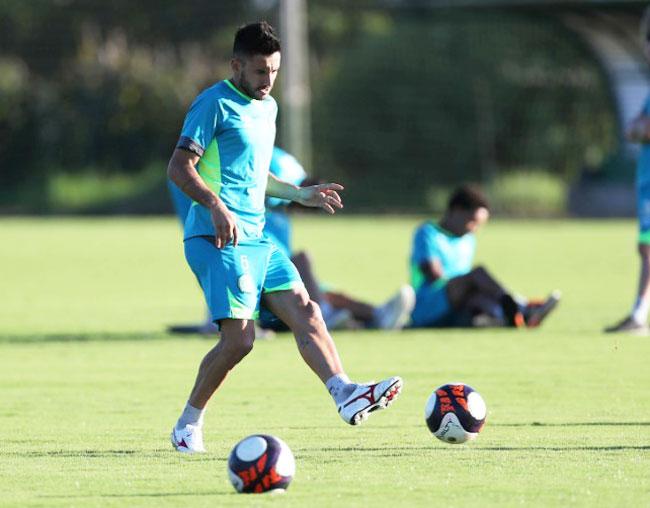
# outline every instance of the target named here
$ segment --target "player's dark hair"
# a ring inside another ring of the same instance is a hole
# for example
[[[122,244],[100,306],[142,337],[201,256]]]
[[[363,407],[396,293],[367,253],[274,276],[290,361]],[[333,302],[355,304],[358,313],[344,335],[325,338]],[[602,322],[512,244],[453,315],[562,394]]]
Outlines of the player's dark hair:
[[[486,197],[478,187],[471,185],[462,185],[454,190],[448,201],[448,210],[455,209],[460,209],[468,211],[473,211],[481,208],[485,208],[489,210],[489,203]]]
[[[281,48],[279,39],[273,27],[267,21],[262,21],[240,27],[236,33],[233,48],[233,55],[250,56],[258,54],[267,56],[279,51]]]

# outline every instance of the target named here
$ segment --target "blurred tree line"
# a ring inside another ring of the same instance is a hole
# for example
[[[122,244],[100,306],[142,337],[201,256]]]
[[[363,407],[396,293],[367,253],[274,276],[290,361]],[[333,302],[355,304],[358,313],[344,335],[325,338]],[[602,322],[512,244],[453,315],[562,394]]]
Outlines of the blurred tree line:
[[[508,188],[503,179],[512,173],[533,175],[538,188],[548,188],[547,180],[568,182],[584,164],[596,166],[616,143],[615,117],[606,82],[588,50],[552,17],[496,12],[383,9],[371,2],[309,1],[309,29],[312,57],[314,173],[346,183],[349,208],[422,211],[440,207],[441,189],[467,179],[494,186],[495,192]],[[164,188],[164,170],[189,103],[200,89],[228,76],[232,37],[238,25],[261,18],[277,23],[275,1],[144,0],[139,2],[86,0],[6,0],[0,3],[0,210],[21,212],[48,211],[111,211],[158,212],[169,208]]]

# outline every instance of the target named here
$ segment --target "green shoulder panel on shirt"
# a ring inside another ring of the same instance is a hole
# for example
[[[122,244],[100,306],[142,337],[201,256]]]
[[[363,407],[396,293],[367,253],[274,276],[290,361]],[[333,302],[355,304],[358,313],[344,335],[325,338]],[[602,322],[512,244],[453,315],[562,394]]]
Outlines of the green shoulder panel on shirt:
[[[230,81],[231,80],[225,80],[225,83],[235,92],[243,98],[249,101],[252,101],[253,99],[236,88]]]
[[[216,137],[214,138],[209,145],[199,163],[199,174],[209,188],[217,195],[219,195],[222,185],[221,176],[221,165],[218,145]]]

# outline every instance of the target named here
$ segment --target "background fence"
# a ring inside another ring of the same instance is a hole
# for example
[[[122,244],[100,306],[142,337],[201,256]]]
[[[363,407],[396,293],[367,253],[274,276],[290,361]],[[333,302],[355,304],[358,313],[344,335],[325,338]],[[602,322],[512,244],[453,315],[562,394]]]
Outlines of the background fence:
[[[313,159],[305,162],[310,172],[345,183],[348,210],[428,212],[439,209],[449,186],[468,180],[484,184],[499,210],[513,214],[564,215],[569,186],[588,175],[631,183],[633,163],[618,153],[619,137],[613,94],[598,61],[585,43],[548,11],[505,8],[481,9],[439,9],[415,7],[409,2],[356,2],[308,1]],[[98,212],[160,213],[171,210],[164,186],[166,165],[190,102],[201,89],[228,76],[232,37],[239,24],[259,19],[278,23],[278,7],[275,1],[143,1],[139,2],[86,0],[5,0],[0,6],[0,210],[5,213]],[[631,1],[633,12],[640,12],[640,3]],[[283,108],[280,86],[274,93]]]

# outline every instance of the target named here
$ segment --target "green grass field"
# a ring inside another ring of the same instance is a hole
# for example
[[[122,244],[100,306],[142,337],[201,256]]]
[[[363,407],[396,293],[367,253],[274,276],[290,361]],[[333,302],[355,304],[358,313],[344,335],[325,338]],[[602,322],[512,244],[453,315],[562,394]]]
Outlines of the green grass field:
[[[637,269],[634,222],[494,221],[479,236],[478,258],[518,293],[541,296],[555,287],[564,291],[560,307],[542,328],[535,330],[360,332],[336,333],[337,344],[349,374],[360,381],[398,373],[406,380],[403,395],[389,411],[376,414],[361,428],[347,427],[339,418],[326,392],[300,359],[290,336],[282,335],[271,341],[260,341],[211,402],[205,424],[207,455],[182,457],[169,446],[168,433],[186,399],[198,363],[211,344],[207,339],[170,337],[164,331],[167,324],[197,321],[203,314],[201,298],[183,258],[178,225],[171,219],[2,219],[0,337],[0,469],[2,506],[432,506],[650,506],[650,338],[603,335],[601,327],[622,316],[632,303]],[[406,280],[409,239],[417,218],[310,217],[296,220],[296,247],[309,247],[324,281],[377,303]],[[285,497],[235,495],[226,475],[226,460],[233,443],[245,436],[259,431],[283,437],[296,455],[297,475]],[[478,440],[471,445],[447,446],[430,436],[422,418],[425,401],[435,386],[453,380],[466,381],[482,393],[488,405],[488,421]]]

